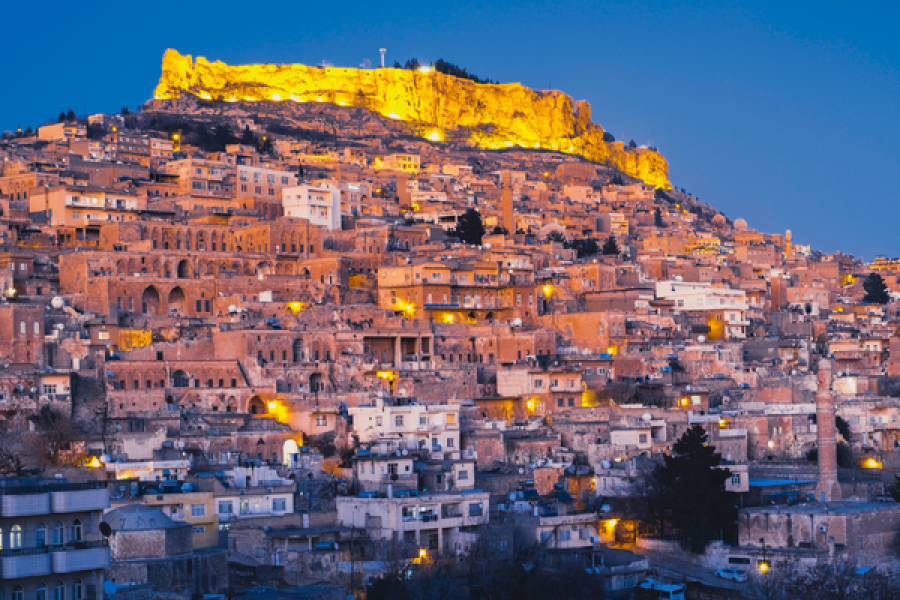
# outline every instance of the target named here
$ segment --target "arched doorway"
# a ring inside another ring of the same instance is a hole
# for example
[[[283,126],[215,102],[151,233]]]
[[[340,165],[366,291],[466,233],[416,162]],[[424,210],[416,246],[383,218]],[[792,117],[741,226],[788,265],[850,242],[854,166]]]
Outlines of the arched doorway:
[[[322,375],[318,373],[315,373],[310,376],[310,391],[314,393],[319,393],[320,391],[324,391],[324,384],[322,381]]]
[[[175,312],[182,314],[185,312],[186,306],[186,298],[183,289],[179,286],[177,286],[171,290],[168,296],[168,308],[170,313]]]
[[[249,413],[253,415],[262,414],[266,414],[267,410],[265,405],[261,399],[257,396],[255,396],[250,400],[249,407]]]
[[[299,363],[302,361],[303,353],[303,343],[301,339],[296,339],[293,343],[293,363]]]
[[[178,263],[177,272],[177,277],[182,279],[186,279],[191,277],[191,270],[189,261],[186,258]]]
[[[142,312],[146,315],[158,315],[160,306],[160,297],[157,290],[154,286],[150,286],[145,289],[142,295]]]
[[[179,369],[173,373],[173,387],[180,388],[185,388],[190,386],[190,378],[188,374],[184,371]]]

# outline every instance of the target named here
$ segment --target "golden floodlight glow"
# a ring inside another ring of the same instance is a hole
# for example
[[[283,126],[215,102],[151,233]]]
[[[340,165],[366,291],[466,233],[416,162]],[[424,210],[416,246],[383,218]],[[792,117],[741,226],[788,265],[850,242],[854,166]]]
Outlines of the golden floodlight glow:
[[[723,418],[724,419],[720,419],[719,422],[720,427],[725,428],[727,425],[727,423],[725,419]]]
[[[428,136],[426,136],[428,140],[435,142],[439,142],[443,141],[442,138],[440,131],[437,129],[433,130]]]
[[[277,402],[275,401],[269,401],[267,405],[269,410],[273,410],[277,408]]]
[[[87,466],[91,468],[100,468],[103,466],[98,457],[95,456],[91,458],[92,459],[88,462]]]
[[[769,440],[767,444],[767,445],[769,449],[773,449],[775,447],[775,443],[774,440]]]
[[[200,94],[201,99],[208,100],[210,100],[211,99],[211,95],[207,92],[205,91],[201,91]]]
[[[389,371],[377,371],[376,374],[377,377],[385,380],[392,381],[395,379],[395,372],[387,370]]]
[[[446,323],[453,323],[454,319],[454,315],[448,313],[443,315],[443,321]]]
[[[686,398],[682,398],[681,397],[680,402],[682,406],[687,406],[688,404],[688,399]]]
[[[282,99],[279,93],[273,93],[271,97],[272,100],[275,101],[281,101]]]
[[[873,458],[869,458],[864,462],[863,467],[871,469],[879,469],[882,467],[882,463]]]
[[[7,295],[11,297],[16,295],[16,291],[14,287],[11,287],[7,289]]]
[[[617,346],[613,345],[607,348],[607,354],[614,356],[618,355],[617,354]]]
[[[306,309],[306,304],[302,302],[298,301],[290,301],[287,306],[294,314],[296,314]]]
[[[549,298],[553,294],[554,290],[553,286],[549,284],[543,286],[543,292],[545,296]]]
[[[403,118],[402,117],[394,113],[388,113],[386,116],[391,119],[396,120],[400,120]]]
[[[607,527],[611,529],[615,527],[618,522],[618,519],[611,519],[606,522],[607,526]]]
[[[764,573],[768,571],[769,567],[768,563],[762,560],[759,564],[759,570]]]

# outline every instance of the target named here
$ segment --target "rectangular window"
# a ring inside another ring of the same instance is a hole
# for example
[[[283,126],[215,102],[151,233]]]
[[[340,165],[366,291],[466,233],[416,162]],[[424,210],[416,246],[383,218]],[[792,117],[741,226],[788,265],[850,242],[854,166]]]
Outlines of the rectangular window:
[[[272,507],[273,511],[286,511],[286,500],[283,498],[274,498],[272,501]]]
[[[399,415],[395,417],[395,426],[402,427],[403,425],[403,415]]]
[[[741,475],[739,474],[733,474],[731,478],[731,483],[734,485],[739,486],[741,483]]]
[[[191,517],[206,517],[206,504],[191,504]]]
[[[220,515],[225,514],[231,514],[233,511],[233,503],[230,501],[220,501],[218,504],[218,512]]]
[[[327,417],[323,415],[321,416],[317,416],[315,420],[316,427],[317,426],[327,426]]]
[[[463,480],[468,480],[468,471],[459,471],[458,474],[458,480],[462,481]]]
[[[647,434],[639,434],[639,443],[643,444],[647,443]]]
[[[453,448],[454,446],[454,438],[446,438],[446,447],[449,448]]]
[[[469,516],[483,516],[483,505],[480,503],[473,503],[469,505]]]

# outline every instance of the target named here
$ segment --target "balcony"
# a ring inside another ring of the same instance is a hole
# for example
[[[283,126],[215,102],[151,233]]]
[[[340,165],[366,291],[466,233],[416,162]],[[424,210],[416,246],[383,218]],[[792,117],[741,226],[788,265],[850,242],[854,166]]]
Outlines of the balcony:
[[[109,568],[109,548],[105,539],[100,541],[79,543],[52,549],[50,554],[52,573],[60,574],[99,569]]]
[[[51,574],[50,556],[47,547],[36,547],[23,549],[7,550],[0,553],[0,579],[15,580],[31,577],[46,576]]]
[[[50,498],[49,494],[36,488],[0,489],[0,517],[22,517],[50,513]]]
[[[68,489],[50,492],[50,506],[53,513],[80,512],[102,510],[110,507],[109,489],[104,486],[91,489]]]

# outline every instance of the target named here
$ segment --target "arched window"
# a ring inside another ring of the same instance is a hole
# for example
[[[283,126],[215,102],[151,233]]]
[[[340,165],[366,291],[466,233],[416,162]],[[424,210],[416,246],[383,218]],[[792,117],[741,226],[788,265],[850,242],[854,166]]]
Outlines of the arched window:
[[[21,525],[13,525],[10,532],[10,549],[21,549],[23,542],[23,531]]]
[[[59,521],[57,521],[54,526],[52,544],[55,546],[59,546],[64,544],[64,528],[63,524]]]
[[[54,587],[53,600],[65,600],[65,584],[61,581],[57,581]]]
[[[26,323],[23,319],[20,323],[19,331],[22,336],[26,335]]]
[[[47,595],[47,587],[45,583],[42,582],[36,587],[35,600],[48,600]]]
[[[16,585],[13,590],[12,600],[24,600],[24,588],[20,585]]]
[[[82,541],[82,522],[78,519],[74,519],[72,526],[72,541],[77,542]]]
[[[78,578],[73,581],[72,587],[72,591],[71,600],[83,600],[83,588],[82,579]]]
[[[40,334],[40,326],[38,321],[34,321],[33,324],[33,335],[35,336],[39,336]]]
[[[47,529],[44,523],[40,522],[37,527],[36,531],[35,542],[36,547],[42,547],[46,545],[47,537]]]

